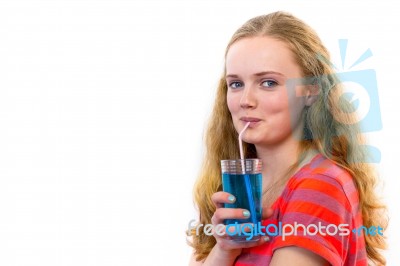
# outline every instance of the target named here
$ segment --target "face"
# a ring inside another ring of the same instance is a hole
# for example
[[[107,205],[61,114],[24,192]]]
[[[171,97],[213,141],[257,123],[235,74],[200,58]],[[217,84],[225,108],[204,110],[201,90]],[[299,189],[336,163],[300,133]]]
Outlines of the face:
[[[243,129],[247,122],[252,121],[243,135],[243,141],[257,145],[276,145],[291,137],[301,138],[303,126],[302,113],[307,103],[307,92],[304,86],[291,84],[300,80],[302,76],[301,68],[295,61],[293,53],[284,42],[270,37],[252,37],[242,39],[236,42],[229,48],[226,58],[226,81],[228,86],[227,97],[227,104],[232,117],[235,128],[239,132]]]

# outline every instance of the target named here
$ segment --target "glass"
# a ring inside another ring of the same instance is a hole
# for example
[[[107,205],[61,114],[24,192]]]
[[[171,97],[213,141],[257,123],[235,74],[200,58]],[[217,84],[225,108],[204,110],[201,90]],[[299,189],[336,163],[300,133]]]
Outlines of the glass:
[[[243,219],[226,219],[224,224],[232,230],[235,228],[235,234],[231,235],[233,239],[240,242],[243,241],[257,241],[261,238],[253,233],[252,233],[250,238],[250,233],[243,231],[243,224],[249,224],[258,225],[261,223],[262,209],[262,163],[260,159],[237,159],[233,160],[221,160],[222,179],[223,191],[227,192],[235,196],[236,200],[234,203],[225,203],[225,208],[240,208],[248,210],[250,213],[250,217]],[[254,230],[257,228],[248,226],[246,226],[248,230]]]

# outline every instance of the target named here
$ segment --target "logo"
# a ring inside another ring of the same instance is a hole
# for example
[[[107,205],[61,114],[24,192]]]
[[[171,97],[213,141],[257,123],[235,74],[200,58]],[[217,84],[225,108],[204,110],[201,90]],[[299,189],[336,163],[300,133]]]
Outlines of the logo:
[[[215,234],[219,236],[227,235],[237,239],[249,241],[256,237],[261,236],[275,237],[280,236],[284,242],[287,236],[310,235],[308,236],[318,235],[325,236],[327,235],[332,236],[336,235],[343,236],[347,236],[352,233],[358,236],[362,234],[374,236],[379,235],[383,235],[383,228],[379,226],[373,226],[369,227],[361,226],[360,227],[351,229],[350,224],[338,224],[340,225],[330,224],[324,225],[320,222],[317,224],[309,224],[305,225],[300,223],[294,222],[294,224],[284,224],[279,221],[277,225],[272,223],[264,226],[259,222],[256,224],[246,223],[240,224],[236,222],[233,224],[223,225],[225,224],[219,224],[215,226],[211,224],[198,224],[194,226],[193,224],[196,220],[191,220],[188,225],[188,232],[192,232],[192,234],[199,235],[201,230],[205,235],[210,236]]]
[[[309,77],[298,79],[291,79],[287,81],[288,94],[296,94],[297,97],[304,97],[296,89],[297,85],[313,86],[317,85],[322,86],[333,86],[330,84],[340,84],[343,89],[342,93],[339,97],[339,101],[344,100],[348,101],[352,106],[351,110],[345,110],[341,109],[334,117],[339,123],[352,124],[360,128],[361,133],[375,132],[382,129],[382,123],[379,100],[376,72],[372,69],[352,70],[355,68],[373,55],[369,48],[362,53],[347,69],[346,59],[348,39],[340,39],[339,44],[341,59],[341,69],[340,69],[321,55],[316,55],[319,60],[331,66],[335,71],[335,75],[326,75],[318,77]],[[366,163],[379,163],[381,160],[381,154],[378,148],[368,145],[362,146],[372,158],[367,158]],[[347,118],[349,113],[356,113],[357,121],[348,122]],[[294,116],[292,122],[298,121]],[[323,98],[327,95],[321,95]]]

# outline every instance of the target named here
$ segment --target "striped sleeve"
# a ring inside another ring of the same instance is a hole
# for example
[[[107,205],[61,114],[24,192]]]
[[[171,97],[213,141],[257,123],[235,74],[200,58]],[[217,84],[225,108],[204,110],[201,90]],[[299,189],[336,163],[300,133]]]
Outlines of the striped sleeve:
[[[352,208],[348,198],[348,195],[344,189],[343,184],[333,177],[319,173],[317,173],[293,179],[288,185],[287,194],[280,203],[280,220],[283,226],[282,231],[282,237],[276,239],[273,251],[279,248],[290,246],[295,246],[309,250],[317,254],[326,260],[332,265],[342,265],[349,248],[350,240],[350,229],[352,226]],[[351,177],[346,180],[352,182]]]

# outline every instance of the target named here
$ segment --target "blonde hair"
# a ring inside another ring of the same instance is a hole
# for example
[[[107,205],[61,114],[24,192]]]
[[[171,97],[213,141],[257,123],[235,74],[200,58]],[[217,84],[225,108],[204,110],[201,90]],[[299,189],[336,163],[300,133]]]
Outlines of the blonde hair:
[[[322,154],[351,173],[359,194],[360,206],[362,213],[363,225],[367,227],[379,225],[385,229],[387,225],[387,218],[383,214],[386,210],[385,206],[380,202],[374,191],[377,181],[376,175],[371,166],[367,163],[367,155],[362,146],[362,140],[358,124],[351,105],[340,97],[342,93],[340,83],[329,63],[329,54],[314,30],[300,20],[290,14],[283,12],[276,12],[271,14],[255,17],[247,22],[234,33],[226,49],[225,56],[232,44],[241,39],[258,36],[269,36],[287,43],[295,56],[296,61],[302,69],[305,77],[316,77],[315,81],[319,86],[319,94],[317,100],[308,109],[304,115],[307,134],[313,136],[300,142],[303,150],[307,151],[310,147],[314,147]],[[194,200],[198,208],[200,223],[204,224],[211,223],[211,218],[216,209],[210,197],[216,192],[222,190],[220,166],[220,160],[240,157],[237,145],[237,136],[227,104],[227,86],[224,72],[219,83],[212,113],[206,133],[206,152],[201,172],[194,188]],[[379,250],[386,248],[385,238],[379,235],[373,236],[365,235],[367,255],[372,262],[378,265],[386,265],[385,259]],[[197,261],[206,258],[216,242],[214,237],[201,234],[194,235],[191,245],[195,250]],[[247,158],[256,157],[256,150],[253,144],[244,143],[244,150]]]

